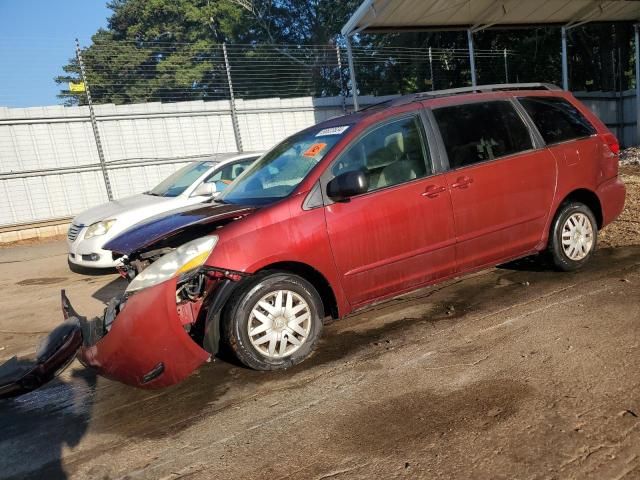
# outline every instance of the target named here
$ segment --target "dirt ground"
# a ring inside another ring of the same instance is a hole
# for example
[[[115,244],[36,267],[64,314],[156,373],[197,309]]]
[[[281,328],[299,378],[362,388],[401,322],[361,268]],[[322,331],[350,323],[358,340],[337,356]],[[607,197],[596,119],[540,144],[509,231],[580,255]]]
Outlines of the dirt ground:
[[[369,479],[373,478],[574,479],[640,479],[640,167],[625,166],[623,172],[629,191],[626,210],[620,220],[603,231],[599,251],[585,270],[569,274],[557,273],[525,260],[409,294],[327,326],[318,351],[310,360],[287,372],[258,373],[221,361],[206,365],[182,384],[164,391],[144,392],[93,376],[76,363],[48,387],[14,400],[0,402],[0,478],[159,479]],[[63,241],[0,249],[0,361],[31,352],[39,337],[60,321],[59,289],[65,287],[76,308],[88,315],[98,314],[104,303],[124,286],[114,273],[91,277],[68,272]]]

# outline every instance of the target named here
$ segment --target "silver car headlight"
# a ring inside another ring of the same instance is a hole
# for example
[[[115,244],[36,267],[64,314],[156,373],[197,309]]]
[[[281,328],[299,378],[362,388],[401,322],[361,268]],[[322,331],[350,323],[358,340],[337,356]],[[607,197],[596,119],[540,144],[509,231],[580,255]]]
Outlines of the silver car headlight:
[[[135,277],[127,287],[126,292],[130,293],[154,286],[167,280],[193,270],[202,266],[209,256],[217,243],[218,239],[217,235],[211,235],[194,240],[182,245],[171,252],[161,257]]]
[[[84,235],[84,239],[88,239],[93,237],[102,235],[106,234],[116,221],[115,219],[110,219],[108,220],[104,220],[90,225]]]

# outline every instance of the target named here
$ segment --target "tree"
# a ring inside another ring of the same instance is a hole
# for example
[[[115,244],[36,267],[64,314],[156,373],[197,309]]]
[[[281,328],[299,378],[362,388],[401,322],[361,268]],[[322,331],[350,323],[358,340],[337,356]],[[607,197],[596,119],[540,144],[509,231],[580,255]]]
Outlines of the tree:
[[[112,0],[108,7],[113,11],[106,29],[99,30],[92,38],[92,44],[83,51],[89,85],[95,102],[131,103],[157,101],[211,100],[229,98],[229,91],[221,43],[226,42],[236,97],[247,98],[336,95],[344,92],[348,76],[344,43],[339,32],[361,0]],[[465,32],[448,31],[374,35],[356,35],[353,39],[359,93],[373,95],[397,94],[468,85],[471,77]],[[480,83],[498,83],[505,80],[503,49],[510,49],[507,60],[510,82],[535,81],[561,83],[560,28],[549,27],[506,30],[485,30],[475,34],[477,75]],[[628,88],[627,76],[620,74],[630,70],[631,23],[585,25],[572,31],[570,39],[570,76],[573,89],[599,89]],[[62,86],[79,79],[79,65],[74,57],[64,68],[65,74],[55,79]],[[66,104],[82,104],[86,97],[63,90],[60,95]],[[427,50],[433,48],[433,86]],[[341,48],[342,70],[338,68],[336,47]]]

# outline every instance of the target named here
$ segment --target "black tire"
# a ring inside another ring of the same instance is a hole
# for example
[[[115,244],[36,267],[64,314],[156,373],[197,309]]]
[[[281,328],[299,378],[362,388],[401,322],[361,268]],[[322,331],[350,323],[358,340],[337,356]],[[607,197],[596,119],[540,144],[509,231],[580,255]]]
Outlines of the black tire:
[[[573,201],[575,202],[567,202],[561,205],[554,219],[551,229],[547,253],[556,268],[562,271],[574,271],[580,268],[589,261],[597,246],[598,228],[597,222],[593,213],[589,207],[582,203]],[[592,233],[593,241],[591,247],[583,258],[577,260],[570,258],[563,247],[562,241],[563,229],[568,219],[576,214],[583,214],[587,219],[590,224]]]
[[[324,314],[322,301],[316,289],[306,280],[296,275],[285,272],[271,271],[265,271],[249,279],[231,296],[222,313],[222,338],[226,345],[242,364],[250,368],[258,370],[278,370],[288,368],[301,362],[311,355],[322,332]],[[295,351],[277,358],[270,357],[267,353],[261,352],[251,341],[248,330],[251,319],[252,310],[264,296],[280,290],[286,290],[294,293],[306,302],[310,318],[308,326],[309,330],[306,338]]]

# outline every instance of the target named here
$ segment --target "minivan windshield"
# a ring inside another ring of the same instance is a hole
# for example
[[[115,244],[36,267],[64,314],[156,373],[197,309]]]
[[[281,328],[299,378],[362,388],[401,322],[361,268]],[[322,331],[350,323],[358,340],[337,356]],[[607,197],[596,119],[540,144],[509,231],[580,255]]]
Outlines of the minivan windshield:
[[[296,134],[288,138],[264,155],[230,184],[220,197],[216,200],[225,203],[248,205],[266,205],[286,197],[298,186],[314,166],[319,163],[322,159],[341,138],[350,126],[343,126],[309,130]]]
[[[209,170],[216,163],[212,162],[207,161],[203,162],[193,162],[181,168],[168,177],[155,187],[146,193],[150,195],[165,197],[176,197],[180,195],[199,178]]]

